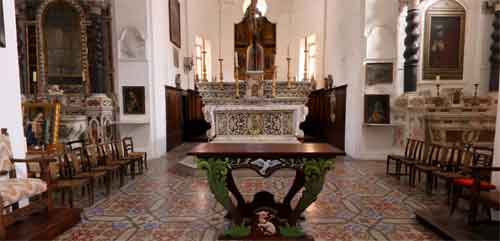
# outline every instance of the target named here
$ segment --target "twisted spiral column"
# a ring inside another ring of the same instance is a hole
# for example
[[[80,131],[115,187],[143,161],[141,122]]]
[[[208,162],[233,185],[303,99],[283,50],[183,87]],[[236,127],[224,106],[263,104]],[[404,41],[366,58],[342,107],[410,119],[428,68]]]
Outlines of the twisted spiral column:
[[[490,75],[490,80],[489,91],[499,91],[499,85],[500,63],[500,41],[499,43],[500,37],[500,3],[496,5],[495,9],[493,25],[494,29],[493,33],[491,34],[492,42],[490,49],[491,51],[490,62],[491,66]]]
[[[92,13],[92,22],[93,32],[94,50],[92,70],[92,93],[105,93],[105,88],[106,76],[105,69],[104,48],[104,44],[103,25],[104,23],[102,14]]]
[[[415,6],[411,6],[413,7],[409,7],[406,19],[407,25],[405,30],[406,34],[406,37],[404,42],[405,46],[404,56],[405,60],[404,67],[404,92],[415,92],[417,87],[418,68],[420,47],[419,40],[420,36],[419,25],[419,9]]]

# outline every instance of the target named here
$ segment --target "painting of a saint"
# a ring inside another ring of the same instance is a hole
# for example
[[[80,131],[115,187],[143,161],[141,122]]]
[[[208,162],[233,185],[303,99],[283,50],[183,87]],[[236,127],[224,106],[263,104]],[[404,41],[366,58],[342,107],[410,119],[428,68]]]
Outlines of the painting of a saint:
[[[124,86],[123,89],[123,102],[124,114],[145,114],[145,90],[143,86]]]
[[[181,48],[181,35],[180,14],[180,4],[178,0],[169,0],[169,17],[170,23],[169,21],[170,31],[170,39],[171,41],[176,47]]]
[[[452,17],[434,17],[432,18],[430,42],[430,49],[429,62],[432,67],[440,68],[458,67],[460,60],[459,51],[461,38],[460,33],[461,26],[460,17],[450,16]]]
[[[463,77],[463,61],[465,37],[465,9],[459,4],[453,1],[442,1],[433,5],[428,11],[426,15],[426,22],[425,29],[423,78],[426,80],[435,80],[437,75],[443,80],[461,80]]]
[[[365,123],[370,124],[390,124],[390,95],[365,95]]]

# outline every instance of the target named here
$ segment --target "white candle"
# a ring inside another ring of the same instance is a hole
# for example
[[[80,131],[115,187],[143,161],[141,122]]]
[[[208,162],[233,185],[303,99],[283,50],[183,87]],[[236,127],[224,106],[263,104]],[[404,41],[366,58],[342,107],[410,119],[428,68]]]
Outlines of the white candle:
[[[235,52],[235,65],[237,69],[239,67],[238,58],[238,54],[239,53]]]
[[[436,81],[439,82],[440,80],[440,75],[437,75],[436,77]]]
[[[287,48],[287,57],[290,57],[290,43]]]
[[[37,82],[37,75],[36,71],[33,71],[32,76],[32,80],[33,82]]]

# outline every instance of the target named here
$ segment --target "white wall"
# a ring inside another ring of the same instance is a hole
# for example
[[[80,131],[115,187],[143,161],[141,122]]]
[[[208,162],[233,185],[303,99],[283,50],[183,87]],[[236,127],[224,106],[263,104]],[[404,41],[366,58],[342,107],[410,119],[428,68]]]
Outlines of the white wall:
[[[0,108],[4,114],[0,120],[0,127],[8,129],[11,139],[14,156],[19,158],[24,157],[26,150],[26,144],[22,122],[21,97],[17,45],[16,25],[14,0],[0,0],[3,1],[3,6],[6,37],[6,48],[0,48],[0,72],[2,76],[0,92]]]

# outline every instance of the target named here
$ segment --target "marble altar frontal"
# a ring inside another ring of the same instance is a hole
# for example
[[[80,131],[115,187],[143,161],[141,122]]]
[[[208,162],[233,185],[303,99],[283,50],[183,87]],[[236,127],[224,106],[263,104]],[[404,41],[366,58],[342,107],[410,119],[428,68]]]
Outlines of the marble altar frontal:
[[[300,123],[304,122],[308,112],[306,105],[308,95],[310,91],[310,83],[295,83],[293,87],[289,88],[285,82],[276,83],[275,95],[273,97],[272,84],[270,81],[264,81],[262,87],[262,95],[258,97],[235,98],[236,86],[234,83],[199,83],[199,89],[205,105],[204,110],[205,117],[212,127],[207,134],[211,142],[224,143],[238,142],[243,143],[298,143],[298,138],[302,138],[304,134],[300,127]],[[247,96],[244,92],[248,89],[245,82],[239,84],[241,96]]]

